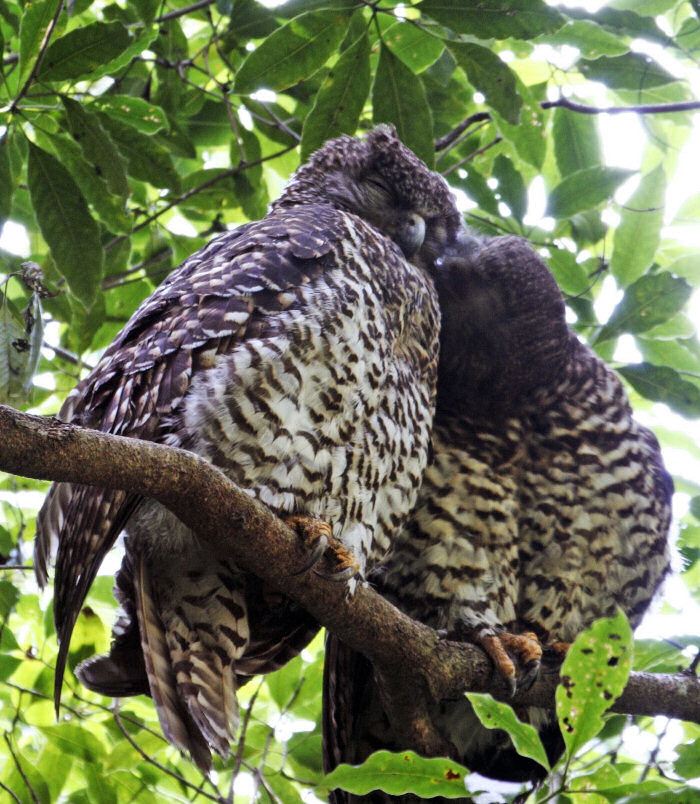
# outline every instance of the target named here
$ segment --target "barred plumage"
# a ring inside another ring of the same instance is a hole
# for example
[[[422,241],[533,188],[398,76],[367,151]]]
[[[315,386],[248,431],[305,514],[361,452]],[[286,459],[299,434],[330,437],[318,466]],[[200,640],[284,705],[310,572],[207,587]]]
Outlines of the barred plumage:
[[[175,270],[134,315],[89,376],[70,394],[60,417],[108,432],[189,448],[221,467],[232,479],[279,514],[301,514],[322,518],[364,568],[382,557],[413,504],[428,455],[436,379],[439,315],[434,285],[426,269],[461,223],[446,183],[400,143],[393,128],[381,125],[362,140],[346,137],[329,142],[299,169],[266,218],[221,235]],[[35,563],[39,581],[45,584],[51,540],[58,538],[54,614],[60,644],[55,691],[57,704],[73,625],[101,561],[123,528],[127,529],[126,556],[115,587],[124,612],[116,626],[111,654],[83,664],[77,674],[88,687],[109,694],[152,693],[165,735],[206,770],[211,763],[209,747],[225,756],[238,721],[235,686],[252,674],[273,670],[305,645],[318,627],[298,606],[267,593],[261,583],[218,556],[158,503],[124,492],[60,485],[53,487],[38,518]]]
[[[507,644],[506,633],[534,632],[544,645],[570,641],[598,617],[613,615],[618,604],[636,627],[668,571],[672,482],[662,463],[658,442],[652,433],[635,421],[620,378],[566,326],[563,298],[546,266],[522,240],[506,237],[484,242],[467,237],[461,246],[446,255],[437,280],[443,320],[434,439],[435,460],[426,472],[416,509],[390,555],[372,577],[379,590],[410,615],[457,638],[482,642],[489,635]],[[365,662],[331,637],[327,647],[325,732],[327,765],[359,761],[382,746],[399,749],[382,714],[378,692]],[[520,780],[537,776],[539,766],[515,753],[506,734],[482,729],[467,701],[435,702],[434,720],[469,769],[501,779]],[[563,746],[553,713],[532,709],[523,714],[538,728],[552,760],[557,758]],[[361,800],[374,802],[397,801],[378,792]],[[521,680],[527,669],[517,664],[523,655],[510,651]],[[336,804],[357,799],[336,792]]]

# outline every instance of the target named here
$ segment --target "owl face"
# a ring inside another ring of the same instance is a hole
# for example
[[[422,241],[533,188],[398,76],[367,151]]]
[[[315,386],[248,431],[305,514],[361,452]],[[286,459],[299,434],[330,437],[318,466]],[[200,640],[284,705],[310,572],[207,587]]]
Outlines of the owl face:
[[[571,335],[566,323],[563,297],[550,271],[525,240],[515,237],[481,239],[469,233],[461,233],[456,243],[437,260],[436,281],[442,313],[440,368],[440,398],[451,406],[476,413],[508,412],[516,408],[530,392],[553,383],[568,356]]]
[[[284,193],[272,208],[308,203],[329,203],[333,206],[356,215],[388,236],[400,247],[406,257],[431,268],[434,260],[455,238],[461,226],[461,218],[450,190],[443,178],[432,171],[400,141],[393,126],[381,125],[370,132],[364,140],[346,136],[327,142],[292,178]]]

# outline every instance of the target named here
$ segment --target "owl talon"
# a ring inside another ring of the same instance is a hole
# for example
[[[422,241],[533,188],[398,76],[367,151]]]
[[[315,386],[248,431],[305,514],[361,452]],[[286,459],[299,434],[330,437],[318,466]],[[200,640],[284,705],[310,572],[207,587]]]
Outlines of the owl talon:
[[[310,550],[310,554],[301,568],[291,573],[293,577],[302,574],[315,566],[327,550],[331,536],[331,528],[329,524],[310,515],[294,514],[283,518],[286,524],[296,530],[305,546]]]
[[[332,560],[336,568],[333,572],[325,572],[318,570],[314,570],[315,574],[323,578],[332,582],[342,582],[347,581],[353,578],[361,572],[361,566],[359,561],[353,553],[336,540],[331,540],[328,544],[328,549],[327,554]]]
[[[496,671],[504,681],[512,698],[518,689],[529,689],[538,677],[542,653],[542,649],[535,633],[529,632],[519,635],[506,632],[494,634],[489,629],[484,629],[475,636],[475,641],[482,646],[494,663]]]

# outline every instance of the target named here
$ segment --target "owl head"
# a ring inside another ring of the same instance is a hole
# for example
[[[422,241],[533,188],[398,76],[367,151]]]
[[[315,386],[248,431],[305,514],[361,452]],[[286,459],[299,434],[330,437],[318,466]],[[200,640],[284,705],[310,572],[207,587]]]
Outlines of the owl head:
[[[280,198],[272,205],[273,209],[305,204],[327,203],[337,208],[356,215],[388,236],[400,247],[407,258],[422,261],[430,268],[434,259],[454,237],[461,225],[461,217],[456,207],[454,198],[445,180],[432,170],[399,140],[396,130],[392,125],[378,125],[362,139],[345,135],[329,141],[296,171]]]
[[[569,355],[571,334],[565,320],[565,307],[563,297],[550,270],[524,239],[513,236],[487,239],[463,230],[455,244],[437,260],[436,281],[442,313],[441,345],[438,392],[438,404],[461,409],[477,415],[515,412],[533,391],[552,386],[558,379]]]

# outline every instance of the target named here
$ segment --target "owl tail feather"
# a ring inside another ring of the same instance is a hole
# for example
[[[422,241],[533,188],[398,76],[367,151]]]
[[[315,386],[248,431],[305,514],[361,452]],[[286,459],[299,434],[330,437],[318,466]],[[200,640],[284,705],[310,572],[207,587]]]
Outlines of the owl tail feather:
[[[134,584],[136,595],[136,604],[142,647],[150,689],[162,729],[167,739],[181,751],[189,753],[196,764],[207,775],[212,767],[211,753],[202,733],[183,704],[177,688],[170,656],[161,621],[156,610],[152,593],[150,573],[144,556],[140,554],[135,557],[136,565]]]

